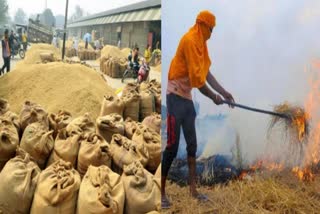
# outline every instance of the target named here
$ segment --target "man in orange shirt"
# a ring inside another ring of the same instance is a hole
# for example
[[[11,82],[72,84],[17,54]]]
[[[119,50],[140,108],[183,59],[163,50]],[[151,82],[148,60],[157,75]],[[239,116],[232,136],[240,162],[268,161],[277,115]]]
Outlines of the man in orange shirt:
[[[162,198],[161,196],[162,208],[170,208],[170,203],[165,192],[165,187],[167,175],[173,160],[177,154],[179,144],[180,130],[182,127],[187,145],[189,175],[190,195],[201,201],[206,201],[208,197],[197,192],[196,187],[196,159],[197,143],[195,125],[195,120],[196,114],[193,103],[191,93],[192,88],[198,88],[202,94],[209,98],[217,105],[222,104],[223,98],[230,101],[234,102],[233,96],[220,85],[215,78],[209,71],[211,63],[209,56],[206,42],[211,36],[212,31],[215,25],[215,17],[210,11],[203,11],[198,14],[195,24],[181,39],[175,55],[171,62],[168,76],[167,97],[167,145],[163,153],[162,164],[161,190]],[[213,92],[209,85],[223,97]]]

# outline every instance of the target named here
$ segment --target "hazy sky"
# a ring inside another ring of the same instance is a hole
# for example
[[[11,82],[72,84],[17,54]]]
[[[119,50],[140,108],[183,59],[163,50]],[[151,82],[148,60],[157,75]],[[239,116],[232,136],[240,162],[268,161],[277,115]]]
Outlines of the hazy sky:
[[[64,15],[65,12],[66,0],[7,0],[9,7],[9,13],[12,18],[15,14],[18,8],[22,8],[28,15],[38,13],[42,13],[45,8],[45,4],[47,1],[47,7],[51,9],[55,15]],[[69,7],[68,16],[74,13],[74,9],[77,4],[86,11],[92,14],[104,11],[133,3],[143,1],[141,0],[69,0]]]
[[[316,0],[295,1],[287,0],[282,1],[274,0],[261,0],[223,1],[213,0],[191,1],[186,4],[184,0],[162,1],[162,36],[163,58],[162,63],[163,85],[163,96],[165,94],[167,75],[170,62],[175,53],[179,41],[183,34],[195,23],[195,19],[199,11],[206,9],[212,11],[216,16],[216,26],[208,43],[208,48],[212,63],[211,70],[221,84],[234,95],[237,102],[262,108],[268,108],[285,100],[301,104],[306,93],[305,86],[306,82],[303,81],[305,65],[314,57],[320,58],[320,44],[319,40],[320,30],[320,1]],[[196,99],[201,101],[201,113],[208,113],[229,112],[229,108],[223,107],[218,108],[210,101],[199,94]],[[184,12],[177,12],[177,8]]]

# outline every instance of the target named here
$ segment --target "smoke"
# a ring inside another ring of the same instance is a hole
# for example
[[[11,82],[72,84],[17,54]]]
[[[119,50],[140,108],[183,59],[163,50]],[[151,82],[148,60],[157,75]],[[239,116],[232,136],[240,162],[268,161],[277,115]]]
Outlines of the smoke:
[[[210,70],[225,89],[232,93],[236,102],[258,108],[270,110],[276,105],[286,101],[294,105],[303,106],[309,89],[306,67],[312,59],[320,57],[319,27],[320,15],[320,2],[316,0],[294,1],[285,0],[281,1],[272,0],[258,1],[253,0],[235,1],[217,1],[207,0],[190,2],[186,4],[181,0],[163,1],[162,6],[163,10],[162,22],[163,66],[162,91],[165,104],[165,98],[168,70],[171,60],[174,55],[181,36],[194,24],[195,18],[199,11],[205,9],[212,11],[216,15],[217,24],[208,43],[208,47],[212,64]],[[270,116],[239,109],[230,109],[226,106],[215,106],[212,102],[197,92],[197,100],[200,104],[200,114],[228,114],[227,121],[219,131],[207,136],[209,142],[205,148],[206,154],[230,150],[230,141],[235,141],[235,133],[230,138],[230,132],[223,129],[234,129],[240,136],[243,156],[251,162],[267,152],[281,156],[285,150],[286,139],[280,133],[274,132],[272,138],[267,138],[267,133]],[[177,10],[184,11],[177,14]]]

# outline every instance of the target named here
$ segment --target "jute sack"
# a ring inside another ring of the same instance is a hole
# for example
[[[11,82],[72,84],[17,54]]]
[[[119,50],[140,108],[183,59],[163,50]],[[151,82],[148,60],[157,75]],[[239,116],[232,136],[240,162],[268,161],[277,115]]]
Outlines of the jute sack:
[[[80,188],[78,199],[77,214],[123,214],[124,205],[125,197],[125,193],[123,185],[121,178],[118,174],[113,172],[109,167],[103,165],[98,167],[93,166],[89,166],[88,170],[83,179]]]
[[[0,98],[0,115],[1,115],[7,112],[8,110],[9,112],[10,107],[8,106],[10,106],[7,101],[7,100]]]
[[[152,79],[150,82],[151,86],[154,88],[160,89],[161,92],[161,83],[156,80],[157,79]]]
[[[154,177],[161,179],[161,163],[160,163],[155,173]]]
[[[161,141],[160,134],[159,134],[155,132],[150,129],[143,126],[139,126],[137,130],[135,132],[132,138],[132,140],[145,145],[148,150],[149,155],[149,159],[146,168],[151,171],[155,171],[160,163],[161,161]]]
[[[100,69],[102,73],[105,73],[105,63],[106,63],[108,59],[109,58],[104,56],[100,58]]]
[[[101,50],[96,50],[95,53],[95,58],[98,59],[101,57]]]
[[[94,51],[92,51],[91,56],[92,60],[96,60],[97,59],[96,56],[96,52]]]
[[[52,151],[47,163],[47,167],[55,162],[60,159],[71,163],[74,168],[76,167],[76,163],[80,146],[80,136],[79,134],[75,134],[71,136],[67,136],[67,132],[65,129],[61,129],[63,130],[60,130],[55,141],[53,151]]]
[[[103,65],[103,73],[107,75],[107,70],[108,68],[107,63],[108,65],[108,60],[104,62]]]
[[[158,133],[159,134],[160,134],[161,124],[161,115],[156,113],[152,113],[151,115],[146,117],[142,122],[143,125]]]
[[[124,165],[127,165],[135,161],[139,161],[144,167],[147,163],[149,158],[149,155],[147,149],[144,144],[139,144],[130,140],[127,138],[118,134],[114,134],[111,141],[110,147],[110,151],[113,162],[117,168],[122,169]]]
[[[8,111],[2,115],[0,115],[0,117],[5,118],[13,123],[13,124],[16,128],[17,131],[20,137],[20,134],[22,134],[20,122],[19,116],[16,114],[10,111]]]
[[[140,121],[143,121],[146,117],[151,115],[154,111],[155,113],[155,99],[153,93],[149,91],[143,91],[141,92],[140,93]]]
[[[30,209],[32,202],[33,197],[41,170],[39,168],[36,163],[30,160],[30,155],[27,153],[17,149],[17,156],[8,161],[3,169],[0,174],[0,213],[19,214],[29,214]]]
[[[112,113],[116,113],[122,116],[123,114],[124,109],[125,105],[122,99],[118,98],[114,96],[106,95],[108,96],[104,96],[102,103],[100,114],[100,116],[103,116],[108,115]]]
[[[54,146],[53,131],[47,131],[43,124],[36,122],[38,123],[33,123],[29,125],[28,125],[23,134],[20,144],[21,148],[23,149],[31,155],[35,160],[41,169],[45,167],[47,159],[48,159],[52,150]]]
[[[59,131],[60,130],[67,127],[67,126],[72,120],[72,116],[70,112],[62,110],[61,110],[57,113],[59,114],[52,114],[54,113],[49,114],[49,118],[48,116],[49,122],[49,128],[54,131],[53,136],[56,137]]]
[[[78,51],[78,56],[80,60],[84,60],[84,54],[83,50],[79,50],[81,51]]]
[[[139,85],[136,83],[129,83],[127,84],[126,84],[122,91],[122,94],[123,96],[129,93],[130,93],[134,92],[139,93]]]
[[[147,90],[151,91],[154,95],[155,99],[155,109],[157,113],[161,114],[161,84],[157,82],[149,82],[150,86]]]
[[[86,113],[82,116],[78,117],[74,119],[67,125],[66,129],[69,136],[71,136],[74,134],[80,134],[84,133],[84,134],[88,133],[95,132],[95,125],[89,114],[90,113]]]
[[[156,112],[160,114],[161,114],[161,93],[160,93],[155,96],[156,106]]]
[[[84,50],[84,60],[88,60],[89,59],[89,55],[88,50]]]
[[[113,62],[111,71],[113,79],[114,78],[118,78],[122,77],[120,69],[119,61],[118,60],[114,60]]]
[[[81,140],[81,144],[78,156],[77,167],[77,169],[81,176],[84,176],[87,170],[90,165],[96,166],[105,165],[109,167],[111,167],[111,156],[109,150],[109,144],[100,136],[94,133],[87,133]]]
[[[22,131],[30,124],[35,122],[39,122],[41,123],[48,128],[49,128],[48,115],[46,111],[39,105],[35,103],[29,102],[31,101],[26,101],[24,104],[20,113],[20,122]]]
[[[19,137],[18,132],[12,120],[4,115],[3,115],[1,116],[0,117],[0,171],[8,160],[13,157],[15,156],[15,152],[17,147],[19,144]]]
[[[126,117],[125,124],[125,135],[128,139],[132,139],[132,137],[137,128],[139,123],[138,122],[133,120],[129,117],[127,119]]]
[[[114,113],[104,116],[98,117],[96,121],[97,131],[98,134],[104,138],[107,142],[111,142],[111,141],[113,134],[119,134],[124,135],[124,124],[122,116],[118,114]]]
[[[106,75],[111,76],[112,61],[112,57],[111,59],[110,57],[106,64]]]
[[[148,90],[151,86],[152,85],[148,82],[142,81],[144,82],[140,83],[139,87],[139,91],[141,92],[145,90]]]
[[[127,63],[125,60],[124,62],[120,60],[120,65],[119,63],[120,68],[119,73],[120,71],[120,76],[122,77],[124,73],[127,68]]]
[[[43,52],[39,54],[41,55],[40,56],[41,62],[53,62],[54,60],[54,54],[51,52]]]
[[[125,214],[136,214],[147,213],[151,211],[160,211],[160,207],[161,203],[160,198],[161,198],[160,187],[157,182],[154,181],[153,175],[143,168],[140,162],[134,162],[130,164],[125,166],[124,165],[124,170],[121,178],[124,184],[126,198],[125,203]]]
[[[140,98],[139,94],[135,93],[131,93],[124,95],[124,97],[123,97],[125,105],[123,114],[124,118],[125,119],[129,117],[134,120],[137,121],[139,121],[139,112]]]
[[[41,213],[46,214],[74,214],[76,210],[76,206],[78,193],[80,187],[81,179],[79,173],[74,169],[73,169],[71,164],[62,160],[59,160],[41,172],[36,189],[31,209],[31,214],[37,214]]]
[[[161,188],[161,163],[160,163],[154,175],[154,176],[155,183],[156,181]]]

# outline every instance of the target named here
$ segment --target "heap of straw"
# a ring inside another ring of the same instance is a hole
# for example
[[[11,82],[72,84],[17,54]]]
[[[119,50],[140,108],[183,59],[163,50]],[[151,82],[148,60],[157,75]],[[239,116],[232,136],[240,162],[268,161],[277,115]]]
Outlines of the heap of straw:
[[[307,139],[309,134],[309,117],[305,111],[302,107],[290,105],[289,103],[285,102],[285,103],[278,105],[274,107],[274,111],[288,116],[287,118],[283,117],[273,116],[270,123],[269,132],[270,133],[271,131],[277,124],[283,127],[286,133],[290,135],[291,139],[295,139],[298,140],[295,142],[306,142]]]
[[[189,187],[180,187],[175,184],[167,184],[167,191],[166,191],[173,206],[168,210],[161,211],[166,214],[173,213],[195,214],[196,213],[217,213],[221,214],[228,213],[299,213],[318,213],[320,205],[320,195],[319,193],[320,183],[319,179],[311,183],[305,183],[301,182],[291,174],[284,174],[265,178],[261,175],[257,175],[250,180],[244,181],[235,181],[231,182],[226,185],[218,185],[211,187],[200,187],[199,191],[207,195],[210,201],[201,203],[189,196]]]

